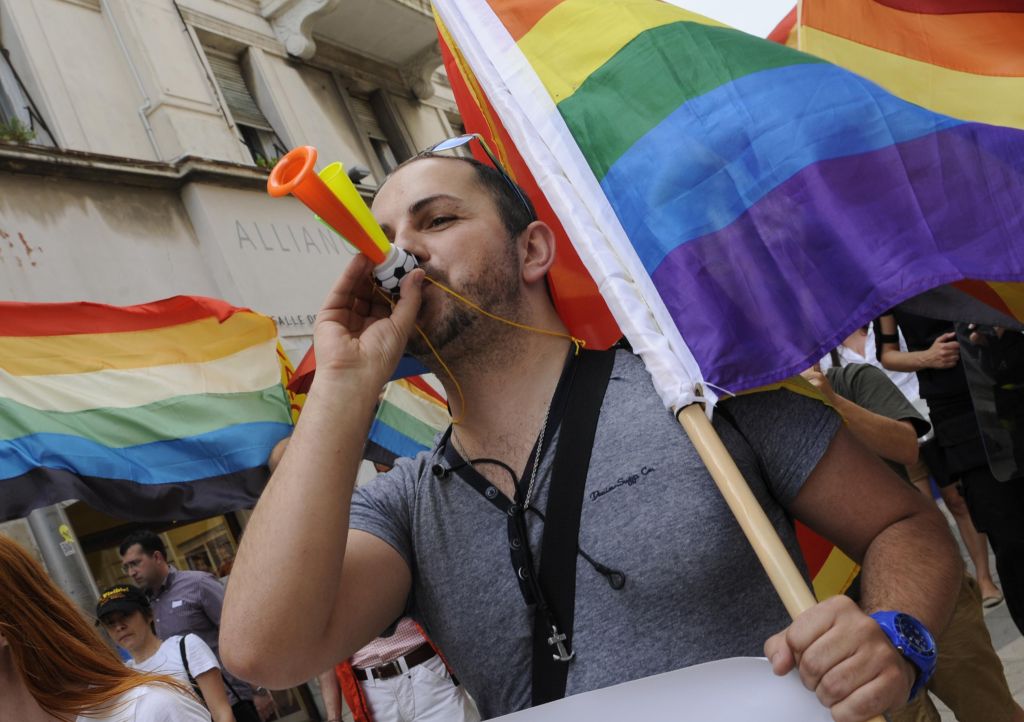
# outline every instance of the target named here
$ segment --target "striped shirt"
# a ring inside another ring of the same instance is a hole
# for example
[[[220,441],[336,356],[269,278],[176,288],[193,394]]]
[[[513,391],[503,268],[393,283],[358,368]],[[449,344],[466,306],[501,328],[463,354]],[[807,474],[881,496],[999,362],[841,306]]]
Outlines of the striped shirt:
[[[407,617],[401,619],[392,635],[379,637],[368,644],[352,656],[351,662],[354,667],[365,669],[387,663],[405,655],[422,645],[426,640],[413,620]]]
[[[224,588],[215,576],[207,572],[191,571],[179,571],[171,564],[169,573],[164,582],[155,593],[149,593],[157,635],[163,640],[175,635],[194,634],[209,646],[220,662],[218,639]],[[222,673],[225,679],[230,704],[252,698],[253,692],[249,685],[226,672],[221,662]]]

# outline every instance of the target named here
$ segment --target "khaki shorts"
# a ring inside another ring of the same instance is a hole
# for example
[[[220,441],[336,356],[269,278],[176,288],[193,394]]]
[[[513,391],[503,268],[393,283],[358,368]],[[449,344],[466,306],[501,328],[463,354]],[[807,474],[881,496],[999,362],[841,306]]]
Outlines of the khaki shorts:
[[[1008,687],[1002,662],[995,652],[984,620],[979,587],[973,578],[964,574],[960,592],[949,624],[937,641],[939,652],[938,666],[926,689],[952,710],[959,722],[1011,722],[1015,707],[1015,702]],[[927,694],[919,694],[915,700],[892,714],[892,722],[940,722],[941,717]]]

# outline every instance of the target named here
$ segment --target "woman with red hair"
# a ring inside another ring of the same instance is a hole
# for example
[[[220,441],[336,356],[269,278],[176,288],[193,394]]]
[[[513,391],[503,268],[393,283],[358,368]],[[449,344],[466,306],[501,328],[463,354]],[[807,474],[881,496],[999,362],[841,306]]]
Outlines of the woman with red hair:
[[[0,697],[4,719],[32,722],[57,720],[83,722],[209,722],[209,714],[184,685],[168,676],[141,672],[126,667],[74,604],[49,578],[44,568],[8,537],[0,535]]]

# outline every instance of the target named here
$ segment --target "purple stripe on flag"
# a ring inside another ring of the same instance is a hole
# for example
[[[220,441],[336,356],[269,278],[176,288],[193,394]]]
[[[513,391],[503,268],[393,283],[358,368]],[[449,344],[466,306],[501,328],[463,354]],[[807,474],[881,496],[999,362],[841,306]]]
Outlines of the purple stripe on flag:
[[[909,297],[939,285],[966,278],[1001,281],[1024,281],[1024,131],[969,123],[882,149],[810,165],[772,191],[729,226],[672,250],[651,277],[708,381],[738,391],[779,380],[807,368],[858,326]]]

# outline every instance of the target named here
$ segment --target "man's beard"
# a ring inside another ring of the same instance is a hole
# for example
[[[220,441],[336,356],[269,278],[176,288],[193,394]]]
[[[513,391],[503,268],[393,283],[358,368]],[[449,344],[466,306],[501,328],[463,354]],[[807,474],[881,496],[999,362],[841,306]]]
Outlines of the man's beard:
[[[445,296],[434,301],[440,306],[440,313],[426,326],[420,326],[434,348],[447,364],[455,361],[468,351],[482,351],[486,344],[493,343],[504,329],[512,329],[485,316],[439,288]],[[457,288],[452,285],[447,274],[437,269],[426,268],[427,275],[494,315],[514,320],[521,309],[521,292],[516,271],[517,257],[507,258],[479,277],[466,282]],[[408,341],[406,351],[430,365],[434,355],[418,331],[413,331]]]

